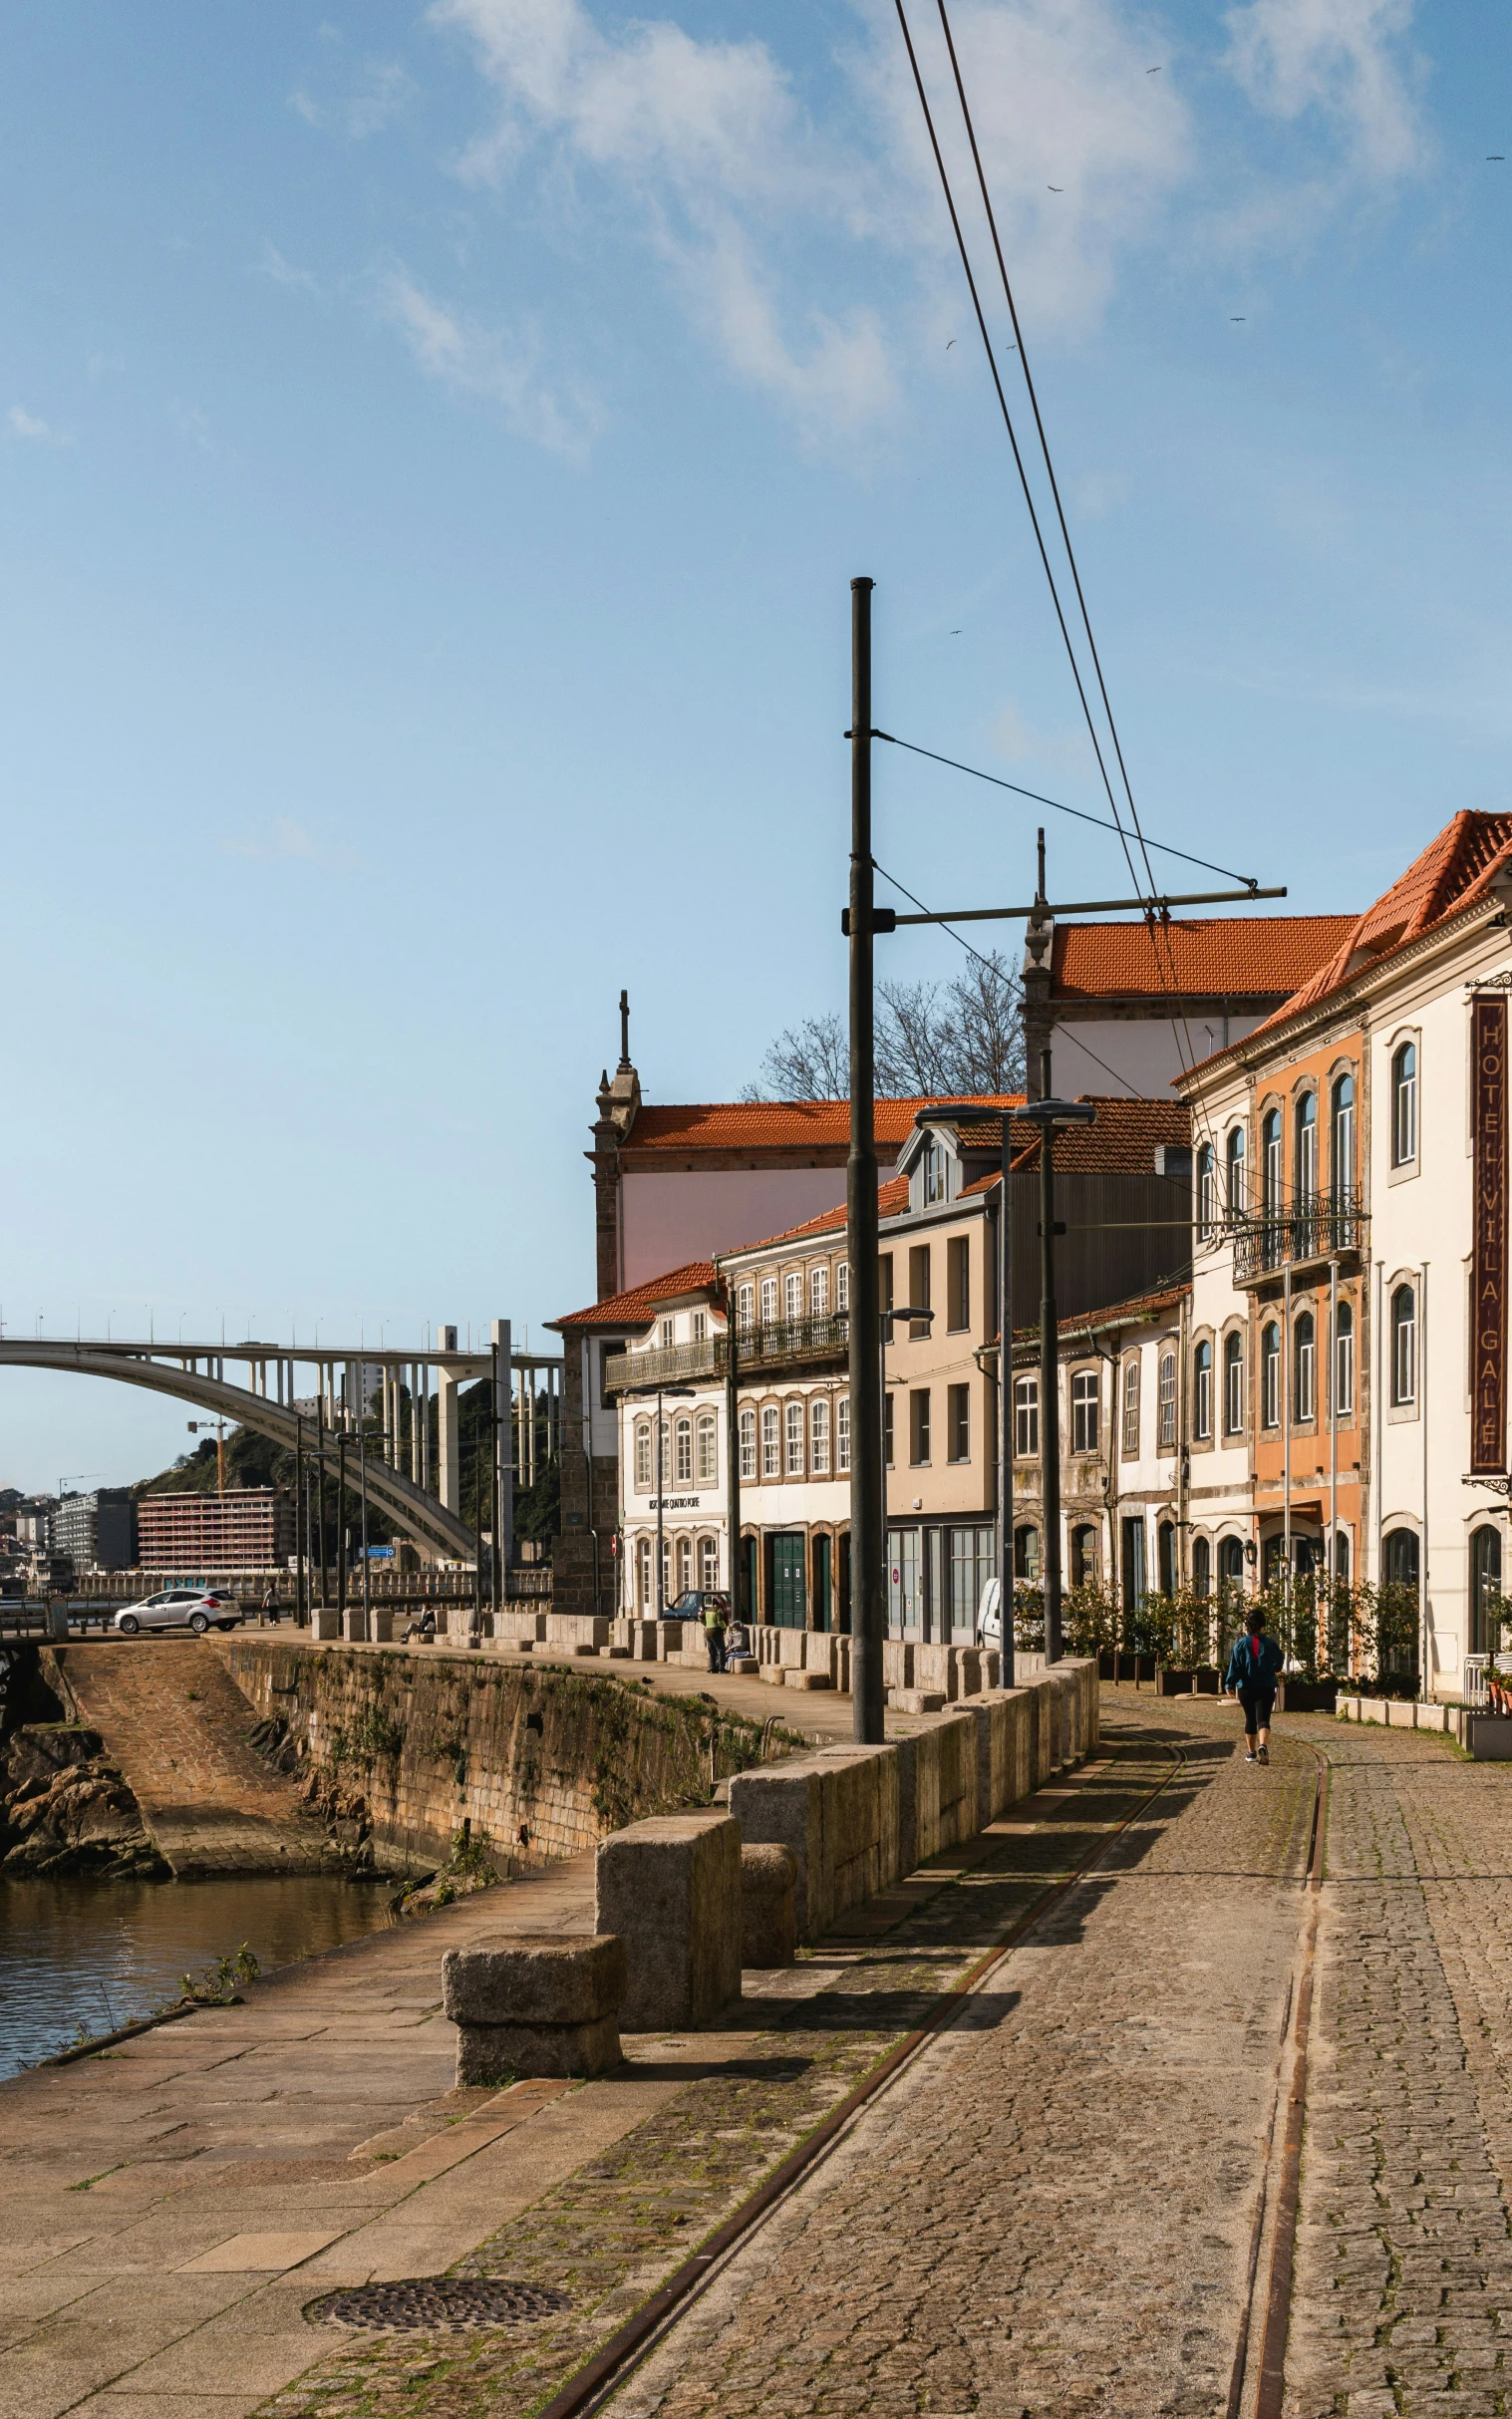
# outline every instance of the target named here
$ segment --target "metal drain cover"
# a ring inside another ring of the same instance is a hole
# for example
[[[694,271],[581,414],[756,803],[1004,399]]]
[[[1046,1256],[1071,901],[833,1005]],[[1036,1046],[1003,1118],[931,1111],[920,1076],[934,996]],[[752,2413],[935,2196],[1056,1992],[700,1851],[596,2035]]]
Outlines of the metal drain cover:
[[[341,2289],[308,2304],[305,2315],[312,2321],[377,2330],[436,2332],[440,2330],[483,2327],[544,2318],[568,2306],[569,2296],[556,2288],[519,2281],[461,2276],[435,2276],[394,2280]]]

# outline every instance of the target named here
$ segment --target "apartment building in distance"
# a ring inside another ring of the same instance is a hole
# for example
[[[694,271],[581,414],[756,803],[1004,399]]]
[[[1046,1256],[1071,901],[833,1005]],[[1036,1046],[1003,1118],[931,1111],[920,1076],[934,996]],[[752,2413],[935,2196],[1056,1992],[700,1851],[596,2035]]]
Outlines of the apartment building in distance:
[[[283,1488],[250,1488],[217,1493],[147,1493],[138,1499],[139,1562],[144,1570],[189,1574],[213,1571],[286,1569],[296,1546],[294,1503]]]
[[[51,1514],[51,1551],[70,1557],[77,1571],[130,1569],[137,1562],[135,1502],[127,1488],[101,1488],[85,1493],[64,1493]]]

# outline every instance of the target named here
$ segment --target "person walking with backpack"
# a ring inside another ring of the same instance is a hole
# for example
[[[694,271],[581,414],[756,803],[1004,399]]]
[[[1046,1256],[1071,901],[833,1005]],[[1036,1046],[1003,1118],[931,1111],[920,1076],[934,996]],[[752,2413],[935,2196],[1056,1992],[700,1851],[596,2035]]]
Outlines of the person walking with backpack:
[[[1269,1729],[1284,1660],[1280,1645],[1265,1633],[1264,1613],[1257,1605],[1246,1615],[1246,1635],[1234,1644],[1225,1676],[1225,1692],[1235,1692],[1245,1713],[1247,1762],[1268,1764]]]

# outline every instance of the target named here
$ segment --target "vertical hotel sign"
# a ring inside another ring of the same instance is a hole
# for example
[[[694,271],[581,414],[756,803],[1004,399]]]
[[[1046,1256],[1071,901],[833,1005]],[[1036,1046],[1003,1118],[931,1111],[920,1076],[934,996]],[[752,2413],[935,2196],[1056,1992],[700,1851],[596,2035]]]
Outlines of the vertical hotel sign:
[[[1473,1237],[1473,1359],[1471,1471],[1475,1474],[1501,1473],[1506,1469],[1508,1269],[1507,1168],[1507,998],[1502,996],[1472,996],[1473,1141],[1474,1224]]]

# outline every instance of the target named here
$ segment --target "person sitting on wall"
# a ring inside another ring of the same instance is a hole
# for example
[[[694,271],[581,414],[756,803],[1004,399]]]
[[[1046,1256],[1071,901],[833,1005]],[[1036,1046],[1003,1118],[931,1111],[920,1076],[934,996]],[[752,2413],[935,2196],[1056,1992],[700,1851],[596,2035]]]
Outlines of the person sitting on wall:
[[[728,1671],[736,1661],[749,1659],[753,1653],[749,1628],[741,1616],[735,1616],[726,1634],[725,1666]]]
[[[726,1619],[724,1606],[720,1598],[711,1594],[704,1597],[702,1619],[705,1627],[710,1672],[720,1672],[724,1669],[726,1638]]]
[[[407,1644],[417,1639],[422,1643],[433,1643],[437,1634],[437,1621],[434,1609],[427,1605],[418,1622],[413,1616],[403,1635],[402,1642]]]

